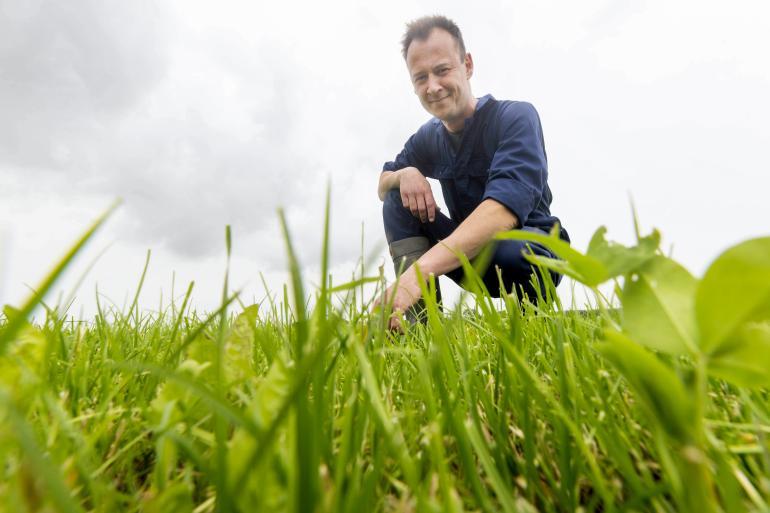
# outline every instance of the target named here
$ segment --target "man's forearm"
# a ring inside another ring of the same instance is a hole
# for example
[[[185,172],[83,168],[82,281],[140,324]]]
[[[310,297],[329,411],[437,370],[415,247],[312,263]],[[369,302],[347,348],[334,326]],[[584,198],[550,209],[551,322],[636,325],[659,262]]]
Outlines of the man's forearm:
[[[400,187],[400,183],[401,169],[396,171],[383,171],[380,177],[378,187],[378,195],[380,200],[384,201],[386,195],[389,190]]]
[[[518,219],[506,207],[494,200],[488,199],[480,204],[454,231],[450,236],[434,246],[415,262],[425,278],[431,273],[437,276],[445,274],[459,267],[461,263],[454,252],[465,254],[467,258],[471,259],[478,255],[486,244],[491,240],[496,233],[513,229],[518,225]]]

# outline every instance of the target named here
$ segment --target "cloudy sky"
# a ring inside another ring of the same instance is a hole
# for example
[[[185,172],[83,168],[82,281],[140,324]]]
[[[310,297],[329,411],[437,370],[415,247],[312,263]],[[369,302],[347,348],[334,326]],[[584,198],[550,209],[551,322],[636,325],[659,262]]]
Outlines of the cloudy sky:
[[[626,243],[634,240],[628,196],[633,196],[643,229],[660,228],[666,249],[698,276],[718,253],[737,241],[770,233],[770,183],[770,64],[770,7],[766,1],[523,1],[474,3],[456,1],[314,2],[69,1],[0,0],[0,303],[19,303],[85,227],[118,197],[123,204],[57,287],[68,294],[92,262],[73,311],[92,312],[97,282],[102,301],[121,306],[135,290],[148,248],[153,254],[142,300],[148,310],[168,300],[174,275],[177,296],[195,279],[195,306],[201,310],[214,308],[219,300],[224,267],[224,225],[233,225],[232,285],[243,289],[246,302],[264,296],[260,272],[274,292],[280,292],[286,262],[275,209],[284,207],[309,282],[316,282],[325,186],[332,183],[332,261],[337,283],[349,277],[362,253],[379,265],[386,255],[375,184],[383,161],[392,159],[406,139],[428,117],[413,94],[398,45],[406,21],[424,14],[444,13],[459,23],[475,62],[474,94],[531,101],[541,114],[549,160],[554,213],[561,218],[581,250],[599,225],[607,225],[610,237]]]

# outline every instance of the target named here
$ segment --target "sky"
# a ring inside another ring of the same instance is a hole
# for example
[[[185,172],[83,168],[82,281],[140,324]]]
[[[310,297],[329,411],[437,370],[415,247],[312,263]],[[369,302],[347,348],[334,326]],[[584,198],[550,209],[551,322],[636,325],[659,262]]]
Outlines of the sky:
[[[317,283],[326,188],[331,187],[331,263],[335,283],[349,280],[363,258],[374,275],[381,264],[392,278],[375,187],[383,162],[393,159],[409,136],[429,117],[413,93],[399,47],[405,23],[425,14],[442,13],[457,21],[476,66],[471,83],[475,95],[531,102],[541,115],[548,157],[552,207],[582,251],[599,225],[607,226],[609,238],[628,244],[634,240],[630,198],[635,205],[643,232],[659,228],[665,249],[698,277],[721,251],[742,240],[768,235],[770,172],[770,60],[770,5],[765,1],[526,1],[496,2],[424,1],[358,2],[352,1],[298,2],[204,1],[0,0],[0,303],[18,305],[94,219],[120,197],[121,206],[66,273],[49,302],[76,296],[71,314],[93,315],[98,292],[101,303],[121,308],[134,296],[149,249],[151,258],[141,298],[143,309],[158,310],[196,281],[192,302],[198,311],[213,310],[220,302],[225,266],[224,225],[232,226],[233,240],[230,285],[241,290],[244,303],[263,300],[266,288],[279,297],[288,266],[276,210],[283,208],[310,289]],[[442,280],[446,297],[456,297],[458,291]],[[563,283],[561,294],[570,294],[571,284]]]

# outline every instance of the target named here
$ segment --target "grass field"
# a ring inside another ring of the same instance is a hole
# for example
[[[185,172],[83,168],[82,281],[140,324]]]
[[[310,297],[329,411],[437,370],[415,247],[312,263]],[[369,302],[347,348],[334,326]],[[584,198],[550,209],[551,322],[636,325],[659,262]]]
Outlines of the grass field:
[[[321,511],[338,512],[399,511],[692,511],[766,511],[770,488],[770,402],[766,387],[770,380],[770,248],[768,239],[751,240],[722,254],[699,280],[659,252],[657,233],[642,237],[632,249],[606,242],[600,229],[584,254],[545,239],[563,260],[537,263],[559,269],[596,291],[594,308],[581,312],[564,308],[559,301],[519,304],[514,295],[495,302],[472,280],[477,306],[441,312],[428,300],[428,322],[399,335],[384,330],[384,316],[370,313],[362,285],[380,278],[359,276],[348,284],[329,286],[325,255],[319,289],[306,292],[284,223],[292,282],[279,300],[244,306],[225,281],[221,309],[205,316],[189,309],[192,286],[163,312],[148,312],[135,302],[125,312],[102,306],[94,319],[76,320],[50,306],[34,325],[26,319],[105,217],[101,217],[54,269],[27,303],[0,316],[0,508],[6,511],[197,511]],[[615,280],[615,299],[605,299],[595,287]]]

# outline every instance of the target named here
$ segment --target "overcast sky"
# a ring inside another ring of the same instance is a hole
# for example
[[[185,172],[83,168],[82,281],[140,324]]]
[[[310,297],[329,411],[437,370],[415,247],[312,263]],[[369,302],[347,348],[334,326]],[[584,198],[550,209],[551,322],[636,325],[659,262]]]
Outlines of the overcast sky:
[[[260,271],[274,292],[280,292],[286,262],[275,209],[284,207],[309,282],[316,282],[325,185],[332,183],[332,258],[335,281],[347,280],[363,250],[379,266],[387,257],[375,184],[382,166],[427,117],[412,91],[398,44],[406,22],[425,14],[444,13],[459,23],[476,66],[472,84],[474,95],[530,101],[541,114],[547,148],[553,213],[561,218],[581,251],[598,225],[607,225],[610,238],[628,243],[634,240],[628,195],[633,196],[644,231],[658,226],[674,256],[698,276],[724,248],[741,240],[770,233],[767,191],[770,185],[770,7],[767,1],[525,1],[474,3],[455,1],[196,2],[0,0],[0,303],[18,304],[88,224],[119,196],[124,203],[56,289],[69,292],[90,263],[99,257],[78,291],[76,311],[92,312],[96,282],[105,300],[121,306],[137,284],[148,248],[153,252],[143,300],[145,308],[157,308],[161,295],[167,301],[175,272],[177,296],[195,279],[195,305],[202,310],[214,308],[219,300],[224,269],[224,226],[231,223],[234,237],[233,285],[243,289],[246,300],[263,297]]]

